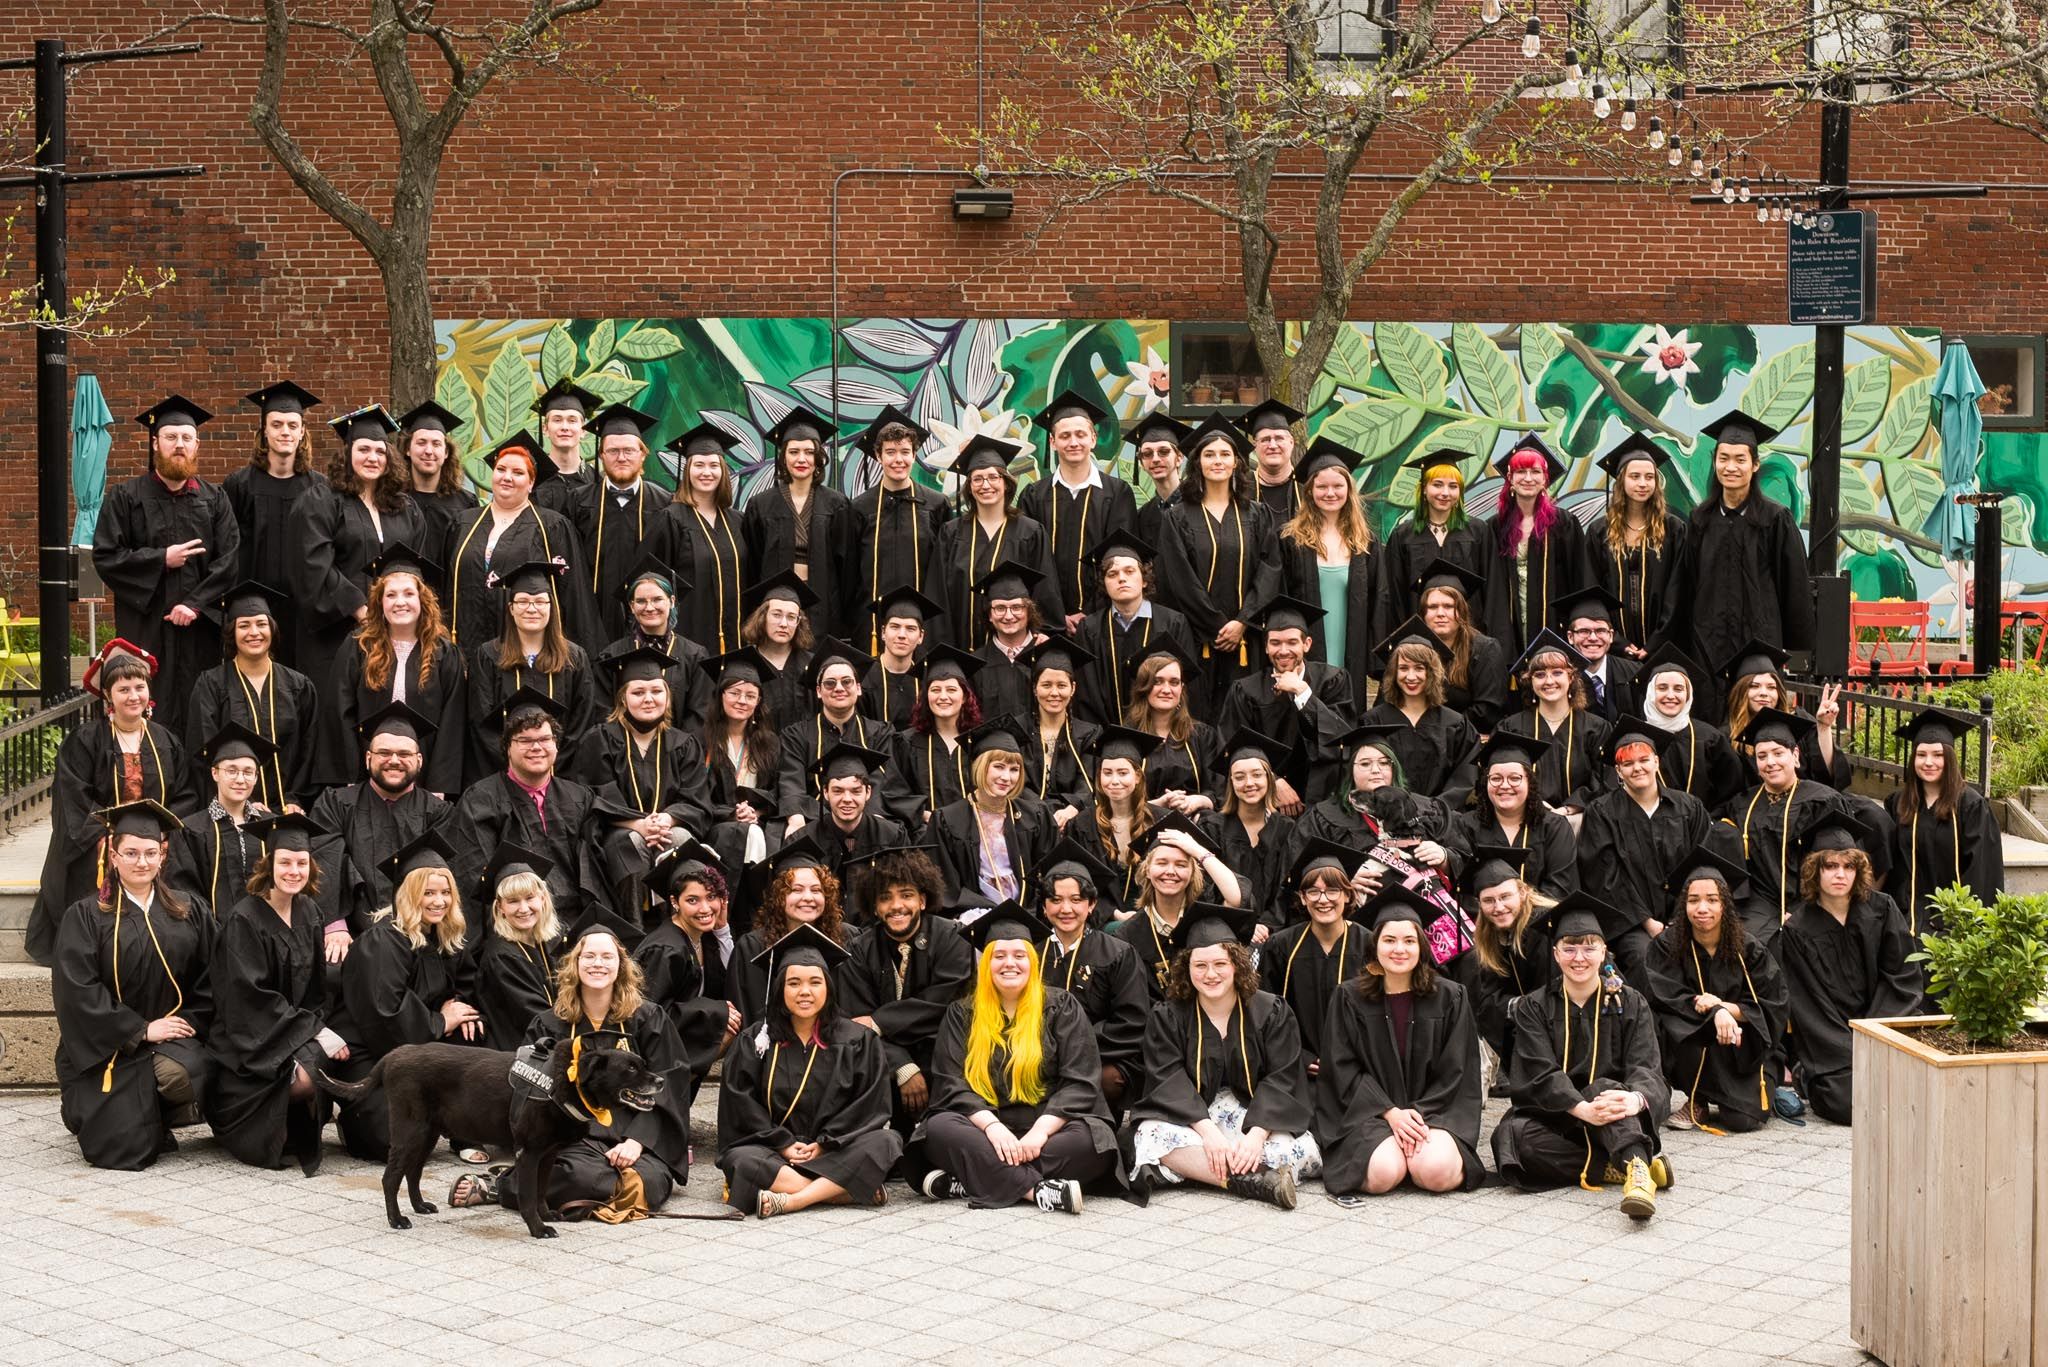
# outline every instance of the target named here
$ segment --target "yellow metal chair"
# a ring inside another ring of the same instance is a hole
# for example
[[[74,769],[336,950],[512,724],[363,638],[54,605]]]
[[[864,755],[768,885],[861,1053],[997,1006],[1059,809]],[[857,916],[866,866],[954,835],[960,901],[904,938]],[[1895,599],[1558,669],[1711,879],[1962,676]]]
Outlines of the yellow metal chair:
[[[22,631],[40,628],[39,618],[14,617],[5,599],[0,597],[0,687],[9,688],[34,689],[38,687],[39,655],[24,648],[19,642]]]

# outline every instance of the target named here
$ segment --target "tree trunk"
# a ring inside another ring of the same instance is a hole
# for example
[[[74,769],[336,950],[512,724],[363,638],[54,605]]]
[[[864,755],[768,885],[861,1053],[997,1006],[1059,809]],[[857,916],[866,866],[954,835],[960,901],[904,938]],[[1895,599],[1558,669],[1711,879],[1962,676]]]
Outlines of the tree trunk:
[[[434,397],[436,362],[433,311],[429,286],[425,245],[409,235],[399,233],[393,237],[392,250],[377,260],[386,302],[389,336],[389,390],[394,413],[402,414]]]

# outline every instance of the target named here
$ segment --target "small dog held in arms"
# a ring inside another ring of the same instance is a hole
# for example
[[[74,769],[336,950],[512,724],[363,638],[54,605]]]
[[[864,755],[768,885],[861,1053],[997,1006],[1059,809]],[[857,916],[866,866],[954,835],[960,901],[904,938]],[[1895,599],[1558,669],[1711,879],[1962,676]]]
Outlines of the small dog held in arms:
[[[421,1197],[420,1178],[427,1157],[442,1138],[453,1135],[465,1144],[514,1147],[520,1211],[530,1235],[537,1238],[556,1237],[544,1216],[544,1179],[558,1151],[588,1135],[593,1111],[606,1112],[616,1106],[643,1112],[653,1108],[666,1082],[636,1054],[622,1047],[574,1047],[547,1041],[512,1054],[441,1043],[400,1046],[384,1057],[362,1081],[347,1084],[321,1075],[322,1089],[346,1101],[358,1101],[380,1087],[388,1104],[390,1144],[383,1182],[387,1219],[393,1229],[409,1229],[412,1222],[399,1212],[397,1192],[403,1178],[414,1213],[434,1214],[438,1208]]]

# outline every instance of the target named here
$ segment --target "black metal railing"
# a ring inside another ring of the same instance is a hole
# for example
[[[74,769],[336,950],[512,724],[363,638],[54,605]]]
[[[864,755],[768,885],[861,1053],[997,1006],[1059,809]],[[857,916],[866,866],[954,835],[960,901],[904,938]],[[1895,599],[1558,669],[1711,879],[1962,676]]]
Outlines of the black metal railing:
[[[1836,727],[1835,742],[1849,758],[1852,770],[1868,774],[1895,786],[1905,786],[1911,757],[1903,756],[1897,732],[1921,714],[1935,713],[1948,720],[1957,732],[1958,762],[1979,793],[1989,796],[1993,701],[1987,696],[1980,703],[1980,711],[1972,712],[1892,695],[1845,688],[1839,697],[1843,717]],[[1809,712],[1816,706],[1821,685],[1792,680],[1790,688]]]
[[[63,740],[89,717],[93,697],[82,691],[74,691],[45,706],[25,700],[16,704],[0,700],[0,827],[5,827],[44,799],[54,782],[57,752]]]

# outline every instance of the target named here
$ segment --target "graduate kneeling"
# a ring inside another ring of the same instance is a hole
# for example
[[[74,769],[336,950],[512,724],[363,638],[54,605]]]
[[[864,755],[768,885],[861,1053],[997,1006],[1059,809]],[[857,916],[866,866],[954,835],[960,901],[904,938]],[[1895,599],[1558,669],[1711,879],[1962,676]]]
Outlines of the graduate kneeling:
[[[1361,976],[1337,988],[1324,1031],[1317,1101],[1317,1129],[1329,1147],[1323,1180],[1332,1195],[1390,1192],[1405,1179],[1432,1193],[1476,1189],[1486,1176],[1477,1150],[1482,1106],[1475,1020],[1463,987],[1434,971],[1424,953],[1422,924],[1438,915],[1436,908],[1398,885],[1375,901],[1370,958]]]
[[[1602,918],[1613,924],[1626,918],[1585,893],[1566,898],[1552,912],[1554,954],[1562,975],[1560,984],[1520,997],[1510,1010],[1516,1040],[1510,1081],[1512,1105],[1492,1134],[1495,1162],[1504,1179],[1527,1190],[1577,1183],[1587,1191],[1615,1181],[1623,1184],[1622,1210],[1633,1219],[1647,1219],[1655,1212],[1655,1188],[1671,1185],[1668,1161],[1659,1157],[1659,1131],[1669,1110],[1669,1089],[1663,1078],[1653,1011],[1639,991],[1616,980],[1601,981],[1609,950]]]

